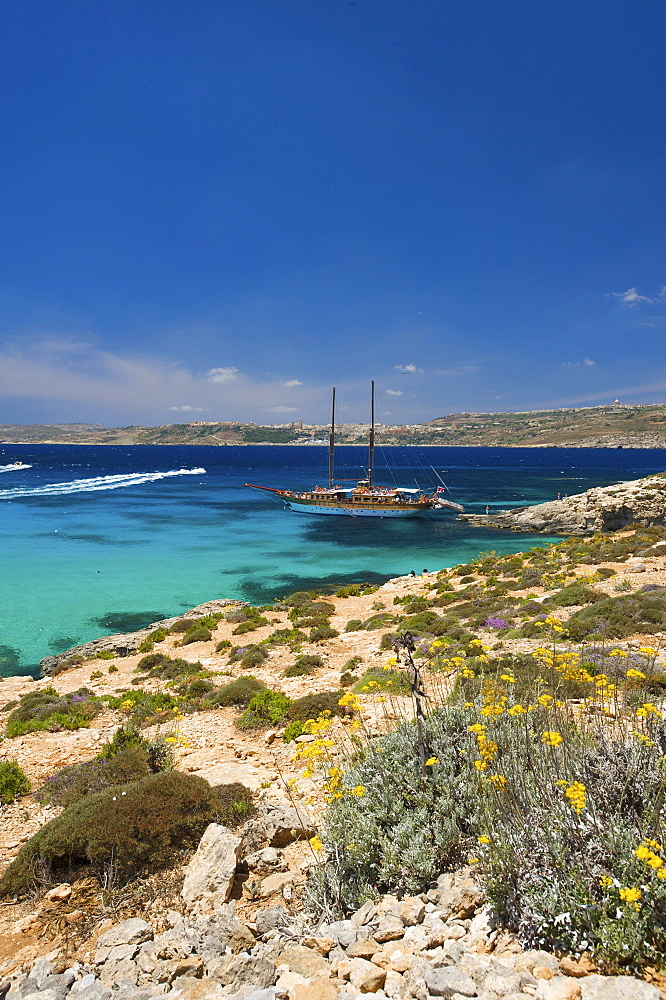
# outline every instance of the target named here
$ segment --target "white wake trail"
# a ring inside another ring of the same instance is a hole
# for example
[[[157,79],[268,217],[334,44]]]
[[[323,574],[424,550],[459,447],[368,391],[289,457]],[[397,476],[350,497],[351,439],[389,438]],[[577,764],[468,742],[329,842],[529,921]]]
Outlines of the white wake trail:
[[[28,464],[20,463],[16,463],[8,465],[0,466],[0,473],[6,472],[17,471],[28,469],[32,468],[32,465]]]
[[[88,492],[105,491],[154,482],[162,479],[186,475],[198,475],[205,474],[206,470],[202,468],[172,470],[165,472],[122,474],[75,480],[70,482],[47,484],[40,487],[18,487],[6,490],[0,490],[0,500],[6,500],[25,497],[31,497],[65,495]]]

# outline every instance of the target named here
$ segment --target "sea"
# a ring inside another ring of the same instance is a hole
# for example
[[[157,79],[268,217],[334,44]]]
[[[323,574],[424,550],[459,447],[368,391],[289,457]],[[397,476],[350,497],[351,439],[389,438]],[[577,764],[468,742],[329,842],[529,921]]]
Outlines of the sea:
[[[318,446],[223,446],[219,447],[4,445],[0,457],[0,676],[37,674],[40,659],[101,635],[132,631],[215,598],[235,598],[261,604],[303,588],[323,592],[351,582],[381,583],[393,576],[443,568],[467,561],[485,551],[508,553],[559,540],[555,538],[482,529],[457,520],[454,512],[438,512],[411,519],[378,519],[304,515],[289,510],[270,494],[246,487],[247,483],[300,490],[326,484],[327,448]],[[395,447],[377,451],[375,482],[390,486],[445,486],[451,498],[473,513],[536,503],[666,469],[666,450],[435,448]],[[367,450],[344,445],[336,451],[336,479],[352,481],[365,473]]]

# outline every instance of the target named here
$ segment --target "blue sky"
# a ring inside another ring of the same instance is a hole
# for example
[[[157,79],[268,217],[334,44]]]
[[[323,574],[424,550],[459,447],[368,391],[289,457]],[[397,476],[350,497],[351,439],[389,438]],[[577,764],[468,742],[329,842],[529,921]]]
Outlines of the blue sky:
[[[388,423],[415,422],[454,412],[666,400],[665,179],[666,1],[564,0],[199,0],[25,0],[3,6],[0,60],[0,422],[96,421],[119,424],[239,418],[265,422],[326,420],[330,385],[340,387],[341,419],[365,419],[369,378],[377,380],[380,418]]]

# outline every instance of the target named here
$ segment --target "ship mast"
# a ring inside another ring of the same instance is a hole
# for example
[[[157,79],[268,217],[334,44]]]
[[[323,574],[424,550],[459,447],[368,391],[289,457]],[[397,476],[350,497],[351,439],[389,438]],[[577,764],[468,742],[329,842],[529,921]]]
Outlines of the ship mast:
[[[329,488],[333,486],[334,455],[335,443],[335,406],[336,390],[334,386],[332,390],[332,410],[331,425],[329,441],[329,458],[328,481]]]
[[[371,382],[371,421],[369,441],[368,477],[369,483],[369,488],[372,489],[373,483],[373,470],[374,458],[375,436],[375,383],[373,379]]]

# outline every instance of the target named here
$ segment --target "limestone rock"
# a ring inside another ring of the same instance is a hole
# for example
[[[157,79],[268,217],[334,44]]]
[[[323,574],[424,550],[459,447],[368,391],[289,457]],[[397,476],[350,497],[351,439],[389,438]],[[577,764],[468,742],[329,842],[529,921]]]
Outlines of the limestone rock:
[[[382,988],[386,978],[386,971],[362,958],[354,958],[345,963],[342,977],[346,979],[362,993],[373,993]]]
[[[404,931],[404,926],[402,920],[397,916],[390,914],[381,920],[374,936],[378,942],[384,942],[398,939],[403,937]]]
[[[270,802],[259,805],[256,816],[246,824],[243,836],[243,855],[253,855],[265,847],[281,848],[297,840],[310,839],[316,832],[315,824],[302,806],[296,807]]]
[[[537,988],[536,997],[540,1000],[580,1000],[581,996],[581,991],[580,984],[576,980],[569,977],[556,976],[548,980],[542,979],[539,983]]]
[[[153,938],[153,929],[150,924],[140,918],[131,918],[115,925],[99,937],[97,941],[97,949],[112,948],[125,945],[139,945]]]
[[[425,981],[431,995],[450,998],[456,993],[460,994],[465,997],[473,997],[477,995],[477,985],[472,979],[453,966],[429,969],[425,976]]]
[[[289,944],[282,949],[277,960],[279,964],[286,964],[292,972],[296,972],[307,978],[312,978],[328,974],[329,968],[327,961],[318,953],[309,948],[296,944]]]
[[[206,830],[194,855],[187,866],[182,891],[182,898],[188,907],[207,912],[214,909],[216,904],[227,902],[231,894],[238,858],[241,839],[224,826],[212,822]]]
[[[425,914],[425,905],[419,897],[406,897],[399,906],[398,915],[405,926],[410,926],[419,924],[423,921]]]
[[[582,1000],[660,1000],[659,990],[654,986],[630,976],[602,976],[595,973],[580,980],[578,984],[582,995]]]

